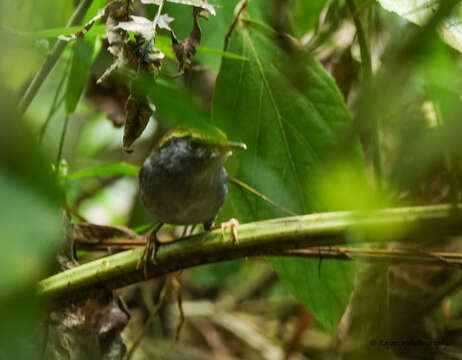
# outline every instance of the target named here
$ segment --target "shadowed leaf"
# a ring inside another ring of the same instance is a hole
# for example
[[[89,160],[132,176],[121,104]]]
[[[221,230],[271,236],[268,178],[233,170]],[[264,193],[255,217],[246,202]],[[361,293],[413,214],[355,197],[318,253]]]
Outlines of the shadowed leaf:
[[[327,207],[319,195],[310,190],[310,184],[316,174],[316,169],[329,162],[342,138],[346,135],[351,124],[350,116],[341,95],[334,82],[318,62],[305,56],[302,63],[294,65],[295,60],[280,48],[274,32],[266,26],[251,22],[240,23],[230,41],[230,51],[250,59],[246,62],[224,59],[218,76],[213,105],[213,121],[228,133],[229,138],[247,143],[248,151],[235,155],[230,159],[228,168],[230,173],[285,207],[299,214],[318,211]],[[317,260],[272,258],[271,262],[283,282],[327,330],[334,332],[348,302],[353,283],[354,269],[351,264],[335,262],[323,262],[320,266]],[[243,223],[286,215],[254,195],[234,186],[230,186],[230,194],[219,217],[223,220],[236,216]],[[355,149],[343,152],[342,157],[347,162],[360,159]]]

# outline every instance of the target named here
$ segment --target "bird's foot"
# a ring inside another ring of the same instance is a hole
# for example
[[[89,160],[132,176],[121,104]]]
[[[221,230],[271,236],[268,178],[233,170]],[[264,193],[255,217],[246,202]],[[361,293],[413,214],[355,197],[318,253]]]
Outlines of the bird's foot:
[[[231,219],[218,225],[212,227],[211,230],[220,229],[221,229],[222,235],[224,239],[225,237],[225,229],[231,228],[233,240],[232,238],[233,245],[238,245],[239,243],[239,238],[237,230],[237,228],[240,224],[238,220],[234,218],[231,218]]]
[[[163,224],[159,223],[154,229],[150,231],[146,237],[146,245],[142,255],[138,261],[136,268],[138,271],[142,264],[145,278],[148,278],[148,272],[147,274],[149,256],[151,255],[151,259],[152,263],[156,265],[158,264],[157,257],[157,251],[160,244],[157,238],[157,233]]]

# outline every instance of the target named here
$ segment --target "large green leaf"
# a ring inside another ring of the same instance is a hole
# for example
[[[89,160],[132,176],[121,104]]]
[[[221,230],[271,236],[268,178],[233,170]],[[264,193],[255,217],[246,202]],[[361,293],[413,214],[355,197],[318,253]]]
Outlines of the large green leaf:
[[[251,59],[245,62],[223,59],[216,86],[213,105],[213,122],[226,131],[230,139],[246,142],[248,150],[232,157],[229,162],[229,172],[284,206],[299,214],[322,210],[333,206],[324,202],[325,196],[314,191],[312,185],[320,175],[322,167],[333,159],[339,162],[339,156],[334,156],[338,144],[343,143],[351,125],[351,119],[342,97],[333,80],[316,60],[304,57],[289,56],[282,50],[274,32],[265,26],[247,20],[236,29],[231,39],[229,51]],[[327,330],[334,332],[348,302],[353,283],[353,266],[344,262],[322,262],[320,271],[318,260],[274,258],[270,260],[281,279],[293,293]],[[220,216],[223,220],[232,216],[244,222],[282,216],[282,212],[233,184],[230,188],[230,194]],[[343,148],[341,162],[355,162],[362,169],[359,153],[354,149],[347,151]],[[352,147],[357,148],[354,140]]]
[[[48,276],[55,265],[55,258],[60,239],[64,237],[62,217],[57,204],[62,195],[57,182],[51,171],[49,158],[44,155],[35,140],[35,134],[28,131],[24,121],[15,116],[15,103],[11,101],[11,91],[7,90],[0,83],[0,132],[5,135],[0,143],[0,217],[0,359],[42,359],[40,343],[42,339],[38,326],[48,307],[37,296],[36,287],[38,281]]]

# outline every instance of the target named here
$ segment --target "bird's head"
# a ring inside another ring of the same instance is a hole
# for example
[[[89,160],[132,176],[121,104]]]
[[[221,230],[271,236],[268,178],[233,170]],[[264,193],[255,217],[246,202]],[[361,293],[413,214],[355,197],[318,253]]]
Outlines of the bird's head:
[[[209,173],[224,165],[226,160],[233,150],[242,150],[247,148],[244,143],[229,141],[225,133],[218,129],[212,126],[202,129],[190,128],[179,126],[164,135],[157,146],[156,151],[161,151],[170,159],[172,163],[181,163],[189,168],[197,169],[197,174],[204,173]]]

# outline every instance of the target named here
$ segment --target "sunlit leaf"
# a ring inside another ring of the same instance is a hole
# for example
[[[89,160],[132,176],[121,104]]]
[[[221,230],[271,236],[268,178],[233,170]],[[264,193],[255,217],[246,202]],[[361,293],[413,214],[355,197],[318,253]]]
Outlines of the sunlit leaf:
[[[440,2],[432,0],[380,0],[378,1],[386,10],[394,12],[406,19],[418,25],[424,25],[432,16],[438,8]],[[462,53],[462,24],[459,10],[456,14],[444,21],[440,28],[440,33],[445,42]]]
[[[89,168],[74,172],[69,174],[64,177],[65,180],[73,180],[90,177],[103,176],[109,176],[126,175],[137,176],[139,171],[139,167],[123,162],[116,163],[110,164]]]
[[[56,38],[61,35],[68,36],[74,34],[82,28],[81,26],[76,26],[72,27],[52,28],[30,32],[18,31],[14,31],[15,34],[21,36],[34,39],[47,38]],[[89,32],[84,36],[89,37],[100,35],[104,35],[105,31],[105,25],[93,25]]]

